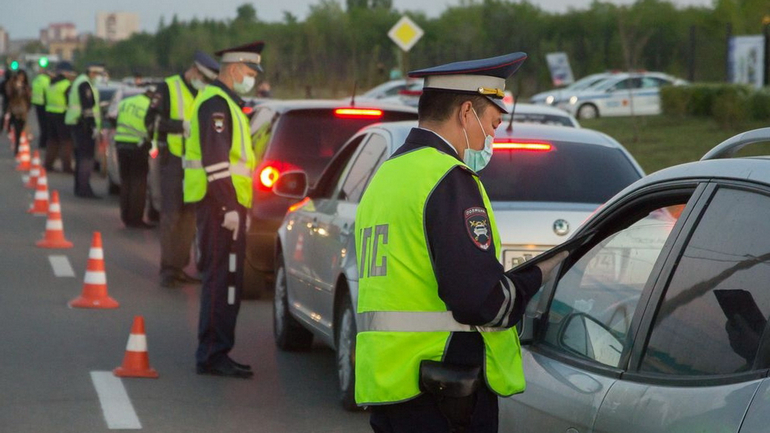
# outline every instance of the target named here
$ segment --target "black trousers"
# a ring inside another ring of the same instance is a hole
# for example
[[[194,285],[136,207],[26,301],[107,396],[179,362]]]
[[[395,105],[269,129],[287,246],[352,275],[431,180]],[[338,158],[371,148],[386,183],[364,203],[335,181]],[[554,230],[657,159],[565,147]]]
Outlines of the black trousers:
[[[39,128],[38,139],[38,149],[42,149],[46,148],[48,136],[48,126],[46,116],[45,105],[34,105],[36,113]]]
[[[196,353],[197,366],[208,367],[215,367],[226,361],[228,354],[234,345],[236,321],[240,306],[242,290],[243,267],[245,252],[245,234],[246,208],[238,208],[240,221],[237,241],[233,241],[233,232],[221,226],[224,214],[221,208],[213,199],[207,197],[197,204],[196,214],[197,222],[197,238],[199,254],[198,267],[202,274],[202,285],[198,335],[199,343]],[[235,271],[232,276],[230,270],[231,252],[235,253]],[[229,290],[230,286],[234,287],[234,291]]]
[[[46,154],[44,164],[44,168],[49,171],[53,171],[53,165],[57,158],[61,158],[62,170],[66,172],[72,172],[72,134],[69,127],[64,123],[64,113],[56,113],[46,112],[47,132]]]
[[[183,184],[184,172],[181,158],[173,155],[165,147],[159,154],[161,198],[160,221],[159,226],[161,250],[161,268],[160,272],[162,276],[177,275],[183,271],[190,261],[190,249],[195,238],[196,226],[196,215],[195,206],[183,202]]]
[[[14,154],[15,156],[18,152],[20,144],[20,140],[22,132],[26,124],[26,119],[18,117],[11,115],[9,123],[14,131]]]
[[[424,394],[414,399],[401,403],[377,406],[371,406],[370,425],[375,433],[450,433],[449,423],[439,410],[435,397],[428,394]],[[470,428],[464,433],[498,433],[498,397],[485,386],[481,386],[477,391],[477,400]]]
[[[147,193],[147,177],[149,169],[149,152],[147,146],[140,143],[134,143],[116,142],[118,157],[119,171],[121,183],[120,192],[120,201],[121,219],[126,226],[138,225],[142,223],[145,209]]]
[[[75,162],[74,191],[76,196],[82,196],[95,195],[90,183],[90,179],[94,166],[94,160],[96,144],[93,135],[93,131],[91,127],[82,121],[72,127],[72,136],[75,148]]]

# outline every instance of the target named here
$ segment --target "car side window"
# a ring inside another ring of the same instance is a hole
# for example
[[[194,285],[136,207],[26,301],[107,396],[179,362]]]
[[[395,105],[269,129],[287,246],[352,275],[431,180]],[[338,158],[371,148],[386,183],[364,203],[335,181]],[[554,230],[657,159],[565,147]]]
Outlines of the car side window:
[[[366,136],[366,134],[361,134],[353,138],[341,148],[324,170],[317,183],[314,187],[310,195],[314,198],[331,198],[334,193],[345,168]]]
[[[683,209],[686,202],[686,197],[680,202],[663,207],[651,206],[652,210],[638,212],[622,221],[612,222],[613,226],[622,228],[605,237],[577,260],[558,282],[549,310],[543,343],[565,353],[594,361],[607,366],[618,367],[631,321],[642,292],[650,277],[654,265]]]
[[[691,376],[732,374],[753,369],[770,311],[770,291],[767,286],[770,279],[770,218],[770,196],[746,190],[721,188],[716,192],[683,251],[656,316],[655,323],[640,366],[642,371],[670,375]]]
[[[352,202],[359,202],[365,188],[376,169],[387,157],[387,140],[381,134],[373,133],[368,140],[363,146],[349,170],[347,176],[344,180],[338,196],[339,200],[344,200]]]

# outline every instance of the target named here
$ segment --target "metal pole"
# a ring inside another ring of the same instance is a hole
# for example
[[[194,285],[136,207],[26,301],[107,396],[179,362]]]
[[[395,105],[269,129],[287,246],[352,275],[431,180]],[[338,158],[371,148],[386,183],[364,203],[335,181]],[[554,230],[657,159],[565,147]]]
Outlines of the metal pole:
[[[692,83],[695,79],[696,50],[696,26],[692,25],[690,28],[690,45],[688,63],[688,80]]]
[[[731,78],[730,57],[730,49],[732,34],[732,27],[731,23],[726,23],[726,37],[725,72],[725,81],[730,83],[732,76]]]
[[[765,44],[764,69],[764,86],[770,85],[770,15],[765,15],[763,18],[764,42]]]

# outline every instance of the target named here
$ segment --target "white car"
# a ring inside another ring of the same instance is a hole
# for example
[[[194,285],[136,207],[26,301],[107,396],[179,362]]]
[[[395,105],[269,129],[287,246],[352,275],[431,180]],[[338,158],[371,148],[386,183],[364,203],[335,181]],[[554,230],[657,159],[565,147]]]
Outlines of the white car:
[[[301,170],[282,176],[273,188],[276,194],[301,200],[290,207],[279,229],[275,247],[274,335],[276,344],[281,350],[300,350],[308,348],[315,337],[336,350],[340,398],[346,409],[356,409],[353,393],[355,380],[354,374],[358,275],[354,234],[355,215],[360,198],[376,170],[404,141],[416,121],[375,123],[359,131],[340,149],[306,197],[307,177]],[[627,151],[616,141],[604,134],[589,129],[515,123],[510,128],[506,122],[496,130],[495,149],[490,164],[479,173],[494,210],[502,242],[499,259],[509,268],[563,242],[604,202],[628,185],[642,177],[642,170]]]
[[[608,72],[606,73],[602,73],[592,74],[582,78],[569,85],[564,87],[543,92],[536,94],[529,99],[532,104],[545,105],[554,105],[567,94],[573,94],[576,92],[592,86],[612,76],[613,73]]]
[[[419,83],[421,89],[422,86],[423,79],[399,79],[395,80],[391,80],[383,83],[367,91],[361,95],[356,97],[356,99],[366,100],[369,99],[380,99],[398,96],[399,92],[405,89],[414,83]]]
[[[588,119],[605,116],[656,115],[661,113],[661,108],[659,91],[661,87],[669,85],[680,85],[687,84],[686,81],[666,74],[654,72],[634,72],[617,74],[595,85],[569,95],[557,102],[558,107],[567,111],[579,119]]]
[[[508,113],[513,112],[513,118],[514,122],[525,123],[544,124],[579,128],[580,125],[573,115],[561,109],[544,105],[538,105],[518,102],[515,106],[512,104],[507,104]],[[503,119],[504,123],[510,122],[511,114],[504,114]]]

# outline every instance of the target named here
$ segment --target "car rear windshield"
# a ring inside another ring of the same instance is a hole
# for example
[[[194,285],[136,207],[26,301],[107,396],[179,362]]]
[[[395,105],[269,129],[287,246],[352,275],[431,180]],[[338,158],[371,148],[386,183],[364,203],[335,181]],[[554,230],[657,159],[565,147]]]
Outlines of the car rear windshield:
[[[640,178],[633,165],[620,149],[579,143],[554,142],[551,150],[547,152],[496,149],[488,166],[479,173],[484,186],[492,201],[527,201],[542,202],[603,203],[625,187]]]
[[[333,109],[310,109],[306,110],[293,110],[282,115],[275,127],[275,133],[266,152],[265,159],[282,161],[298,167],[307,173],[311,184],[315,183],[327,164],[340,147],[357,131],[367,125],[378,122],[414,120],[418,117],[416,113],[383,110],[383,117],[359,118],[344,118],[336,117]]]

